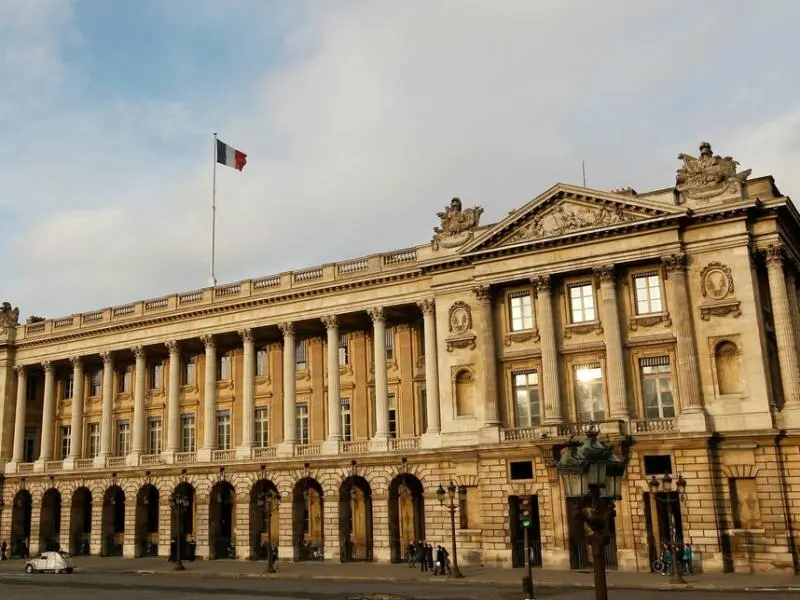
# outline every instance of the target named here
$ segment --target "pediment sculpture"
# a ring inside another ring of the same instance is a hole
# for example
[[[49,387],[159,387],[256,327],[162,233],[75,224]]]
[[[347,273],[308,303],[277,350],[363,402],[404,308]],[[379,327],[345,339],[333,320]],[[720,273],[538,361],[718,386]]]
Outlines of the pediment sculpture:
[[[585,229],[613,226],[637,219],[642,217],[624,211],[620,206],[610,205],[591,206],[577,203],[561,202],[549,210],[543,211],[536,214],[525,223],[505,241],[513,243],[561,235]]]
[[[441,221],[440,226],[434,228],[434,236],[432,242],[433,249],[437,251],[440,247],[447,248],[455,248],[463,245],[472,239],[475,229],[479,226],[481,215],[485,210],[480,206],[464,209],[460,198],[453,198],[449,206],[442,212],[436,213]]]
[[[682,153],[678,155],[678,159],[683,160],[685,164],[677,170],[676,181],[676,189],[688,199],[696,200],[709,199],[727,193],[731,194],[736,193],[740,190],[742,182],[746,181],[751,173],[750,169],[745,170],[737,173],[738,162],[731,157],[723,157],[713,154],[711,146],[708,142],[702,142],[699,147],[700,154],[698,158]]]

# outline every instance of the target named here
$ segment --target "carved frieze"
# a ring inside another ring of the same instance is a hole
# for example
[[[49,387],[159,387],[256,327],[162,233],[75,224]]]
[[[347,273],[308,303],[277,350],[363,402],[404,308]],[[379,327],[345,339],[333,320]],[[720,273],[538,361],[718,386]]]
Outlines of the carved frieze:
[[[742,182],[746,181],[752,171],[748,169],[737,173],[738,162],[731,157],[723,157],[713,154],[711,146],[708,142],[702,142],[699,147],[700,156],[696,158],[682,153],[678,155],[678,159],[684,162],[683,166],[677,170],[676,179],[676,188],[685,198],[693,200],[707,200],[725,194],[731,194],[740,193]]]
[[[617,205],[591,205],[574,202],[560,202],[549,208],[537,213],[509,237],[506,242],[519,242],[561,235],[585,229],[617,225],[642,218],[641,216],[625,211]]]
[[[701,292],[704,299],[699,308],[702,320],[709,321],[712,316],[725,316],[729,315],[738,318],[742,314],[740,301],[732,297],[735,290],[732,272],[729,267],[719,262],[715,261],[706,265],[701,271],[700,276]]]
[[[479,226],[480,218],[484,210],[481,206],[463,209],[461,199],[453,198],[449,206],[442,212],[436,213],[441,221],[440,226],[434,228],[434,236],[432,240],[432,246],[434,250],[441,248],[455,248],[464,245],[473,238],[475,229]]]
[[[666,327],[669,327],[673,324],[669,315],[667,312],[648,315],[638,315],[634,316],[629,319],[629,328],[631,331],[635,331],[640,327],[653,327],[659,325]]]
[[[570,338],[574,335],[583,335],[594,331],[598,335],[603,335],[603,330],[602,325],[597,321],[592,322],[567,325],[564,330],[564,338]]]
[[[465,349],[474,350],[476,346],[476,336],[473,331],[473,320],[470,306],[466,303],[462,301],[457,301],[450,307],[448,315],[448,328],[449,334],[446,340],[446,351],[451,352],[455,349]]]

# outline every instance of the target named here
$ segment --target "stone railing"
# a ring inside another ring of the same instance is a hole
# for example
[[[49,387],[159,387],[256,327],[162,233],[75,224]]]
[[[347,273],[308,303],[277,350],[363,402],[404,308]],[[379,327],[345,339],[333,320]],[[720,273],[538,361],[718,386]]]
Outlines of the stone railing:
[[[421,263],[432,256],[429,246],[421,246],[306,269],[221,285],[214,288],[208,288],[170,295],[60,318],[19,325],[15,339],[20,340],[94,328],[105,325],[125,322],[167,312],[219,304],[227,304],[242,299],[288,293],[295,288],[307,289],[313,286],[331,285],[339,281],[346,281],[400,271],[417,269]]]
[[[34,463],[19,463],[17,466],[17,473],[32,473],[34,470]]]
[[[94,458],[84,458],[82,459],[77,459],[75,462],[75,469],[88,469],[94,467]]]
[[[106,462],[106,468],[113,467],[124,467],[126,464],[126,456],[115,456],[113,457],[107,457]]]
[[[660,418],[658,419],[653,419],[637,420],[633,422],[633,434],[639,434],[652,433],[671,432],[675,430],[675,418]]]
[[[221,450],[212,450],[212,462],[230,461],[235,459],[236,455],[235,450],[231,449],[225,449]]]
[[[255,459],[259,459],[274,458],[277,453],[277,449],[274,445],[269,447],[258,447],[252,449],[252,457]]]
[[[295,456],[299,457],[308,456],[316,456],[321,454],[321,444],[304,444],[295,446]]]
[[[531,427],[529,428],[520,428],[504,429],[502,432],[502,437],[503,441],[513,442],[516,441],[525,441],[539,439],[546,437],[545,429],[538,427]]]
[[[389,439],[388,447],[390,451],[407,450],[414,450],[419,449],[420,443],[420,438],[400,438],[398,439]]]
[[[159,454],[153,454],[149,455],[142,455],[140,458],[140,465],[144,466],[148,466],[164,464],[165,460],[163,456]]]
[[[360,440],[356,441],[342,442],[341,447],[341,454],[364,454],[370,452],[370,444],[369,440]]]
[[[174,456],[174,462],[177,464],[183,464],[192,463],[196,462],[196,452],[177,452]]]
[[[59,460],[53,460],[49,461],[45,461],[45,471],[59,471],[63,470],[63,461]]]

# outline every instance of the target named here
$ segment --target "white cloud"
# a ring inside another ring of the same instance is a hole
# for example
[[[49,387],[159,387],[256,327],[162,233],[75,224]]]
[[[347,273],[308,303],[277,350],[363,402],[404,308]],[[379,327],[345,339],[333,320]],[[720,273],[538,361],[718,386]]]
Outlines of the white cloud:
[[[191,95],[94,105],[68,115],[53,113],[47,127],[9,169],[11,195],[29,199],[33,220],[13,211],[16,233],[10,250],[23,257],[4,279],[4,292],[25,311],[54,316],[205,285],[207,271],[212,130],[250,156],[244,173],[218,169],[218,278],[229,281],[428,241],[437,211],[453,196],[485,206],[488,219],[497,219],[557,181],[579,182],[581,158],[586,158],[590,187],[660,188],[672,184],[677,152],[694,152],[700,140],[709,139],[720,154],[731,154],[759,174],[774,172],[784,193],[800,187],[788,157],[797,157],[797,82],[791,57],[798,52],[794,37],[774,35],[771,43],[781,45],[783,62],[770,61],[768,70],[738,78],[737,60],[752,60],[760,46],[742,47],[742,31],[754,37],[788,18],[761,25],[730,5],[663,2],[586,3],[463,0],[458,3],[372,1],[314,5],[313,11],[244,3],[229,22],[208,3],[199,4],[189,25],[200,28],[216,21],[239,32],[249,49],[268,36],[257,22],[279,23],[281,63],[274,65],[273,49],[248,54],[243,60],[270,63],[248,89],[229,91],[220,106]],[[80,153],[69,152],[76,137],[87,143]],[[49,165],[46,178],[37,174],[43,160]],[[767,115],[757,108],[771,101]],[[208,115],[229,115],[222,123]],[[763,90],[760,77],[775,87]]]

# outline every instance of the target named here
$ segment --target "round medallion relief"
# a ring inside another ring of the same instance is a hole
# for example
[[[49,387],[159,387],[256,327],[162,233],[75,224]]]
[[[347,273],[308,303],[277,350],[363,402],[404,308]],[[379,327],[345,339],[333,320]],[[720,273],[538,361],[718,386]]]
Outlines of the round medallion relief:
[[[452,307],[450,311],[450,328],[453,333],[462,334],[471,329],[471,316],[469,306],[462,302],[457,302]]]
[[[733,281],[730,269],[726,266],[719,263],[711,263],[704,268],[702,274],[702,287],[703,295],[711,298],[717,300],[723,299],[733,292]]]

